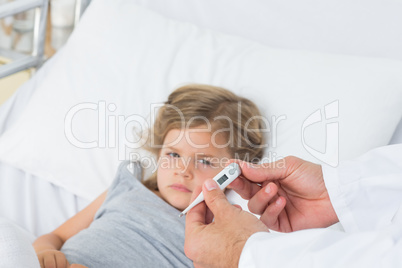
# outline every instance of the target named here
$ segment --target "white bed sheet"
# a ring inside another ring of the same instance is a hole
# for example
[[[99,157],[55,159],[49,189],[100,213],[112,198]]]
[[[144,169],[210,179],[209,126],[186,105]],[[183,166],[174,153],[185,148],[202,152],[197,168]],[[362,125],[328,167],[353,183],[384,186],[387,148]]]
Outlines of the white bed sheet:
[[[32,235],[28,232],[20,227],[10,220],[0,216],[0,267],[14,267],[35,268],[39,268],[40,266],[39,262],[35,253],[34,249],[31,244],[32,239]]]
[[[35,236],[38,236],[50,232],[87,205],[88,201],[76,196],[73,194],[44,180],[10,166],[4,163],[0,162],[0,216],[11,220]]]
[[[42,179],[20,170],[0,161],[0,216],[9,219],[31,233],[35,237],[51,231],[87,205],[89,201],[75,195]],[[32,88],[20,87],[13,96],[0,106],[0,135],[15,122],[28,103],[33,92]]]

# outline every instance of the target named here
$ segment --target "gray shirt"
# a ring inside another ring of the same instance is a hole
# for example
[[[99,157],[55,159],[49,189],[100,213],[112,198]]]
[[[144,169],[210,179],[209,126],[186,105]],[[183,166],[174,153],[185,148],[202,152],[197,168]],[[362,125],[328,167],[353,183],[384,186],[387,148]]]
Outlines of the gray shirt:
[[[105,267],[109,268],[136,267],[193,267],[192,261],[184,255],[184,229],[185,223],[184,218],[179,218],[179,211],[165,202],[149,190],[139,181],[141,177],[141,168],[138,163],[134,163],[134,175],[128,169],[129,161],[120,164],[116,177],[109,190],[106,199],[96,214],[94,220],[91,225],[66,241],[61,250],[66,256],[70,264],[77,263],[93,268]]]

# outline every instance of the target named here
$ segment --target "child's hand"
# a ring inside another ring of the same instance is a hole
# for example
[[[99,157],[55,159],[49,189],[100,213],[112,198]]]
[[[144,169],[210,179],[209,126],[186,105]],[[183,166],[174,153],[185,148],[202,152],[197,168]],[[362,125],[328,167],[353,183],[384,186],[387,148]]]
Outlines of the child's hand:
[[[70,266],[65,256],[61,251],[55,250],[44,250],[36,254],[37,255],[41,268],[69,268]]]

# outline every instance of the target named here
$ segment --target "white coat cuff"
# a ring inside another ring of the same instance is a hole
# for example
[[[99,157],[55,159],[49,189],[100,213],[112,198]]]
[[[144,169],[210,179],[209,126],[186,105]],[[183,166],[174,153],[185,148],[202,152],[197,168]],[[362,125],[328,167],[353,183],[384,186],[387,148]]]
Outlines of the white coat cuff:
[[[326,188],[327,188],[331,203],[338,217],[339,221],[346,232],[354,232],[359,230],[357,222],[355,220],[352,212],[348,206],[345,201],[345,194],[342,190],[341,185],[339,178],[338,169],[327,166],[322,166],[323,175]]]

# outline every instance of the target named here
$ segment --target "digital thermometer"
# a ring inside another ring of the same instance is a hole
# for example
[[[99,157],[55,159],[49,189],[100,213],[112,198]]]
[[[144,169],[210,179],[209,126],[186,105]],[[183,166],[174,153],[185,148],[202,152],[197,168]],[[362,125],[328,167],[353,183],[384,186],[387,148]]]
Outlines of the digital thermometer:
[[[236,163],[232,163],[227,166],[221,171],[213,178],[217,183],[222,190],[241,174],[240,166]],[[205,200],[202,191],[193,202],[182,212],[181,212],[179,216],[181,217],[184,215],[191,209],[195,206]]]

